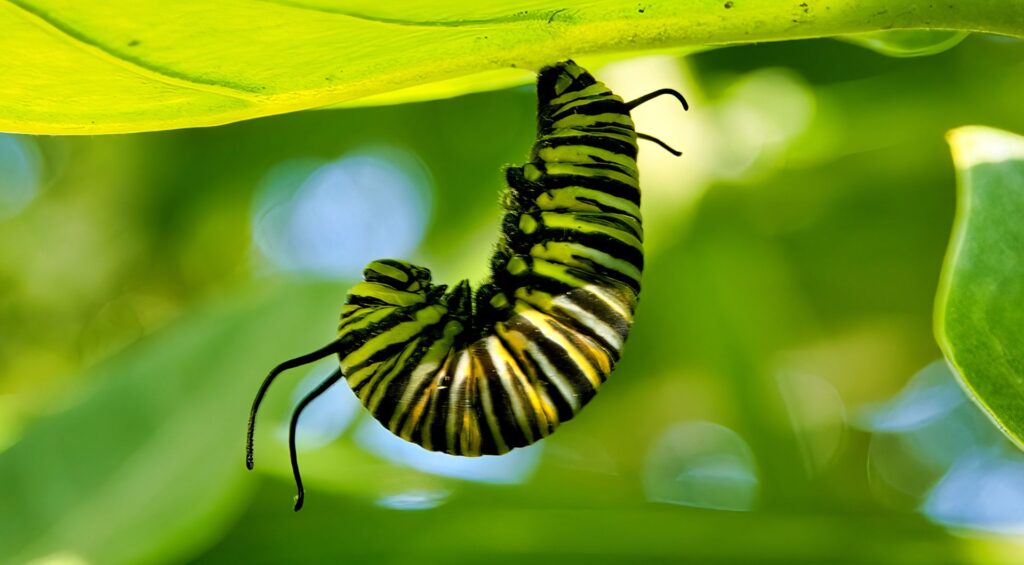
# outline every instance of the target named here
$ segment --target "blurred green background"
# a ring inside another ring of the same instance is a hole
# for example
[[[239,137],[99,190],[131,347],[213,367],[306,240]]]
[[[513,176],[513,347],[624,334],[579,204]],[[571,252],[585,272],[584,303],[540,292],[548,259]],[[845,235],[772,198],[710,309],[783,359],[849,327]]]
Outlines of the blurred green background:
[[[392,437],[361,411],[343,383],[312,405],[300,427],[300,456],[307,484],[306,509],[294,515],[284,427],[291,406],[332,369],[329,361],[280,379],[259,422],[255,473],[244,472],[243,447],[246,413],[259,382],[273,364],[329,342],[345,292],[368,259],[392,256],[422,261],[443,282],[482,280],[499,217],[500,166],[522,161],[533,138],[535,103],[532,87],[398,106],[298,113],[215,128],[135,135],[73,138],[0,135],[0,562],[80,565],[98,563],[518,563],[530,561],[573,563],[1024,563],[1024,459],[963,394],[940,359],[931,331],[932,303],[954,209],[954,173],[943,133],[958,125],[981,124],[1024,133],[1024,42],[974,35],[948,51],[928,57],[896,58],[838,41],[820,40],[717,49],[684,58],[645,57],[591,69],[626,99],[665,86],[685,91],[693,108],[686,114],[666,99],[636,111],[637,127],[685,151],[677,160],[650,144],[640,150],[648,260],[639,314],[622,362],[596,402],[551,439],[501,458],[460,459],[426,452]]]

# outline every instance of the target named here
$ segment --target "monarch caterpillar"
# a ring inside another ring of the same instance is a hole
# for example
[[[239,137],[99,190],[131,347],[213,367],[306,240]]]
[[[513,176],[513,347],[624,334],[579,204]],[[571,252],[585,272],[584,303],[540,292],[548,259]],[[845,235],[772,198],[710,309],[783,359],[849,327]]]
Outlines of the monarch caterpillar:
[[[342,377],[373,416],[396,435],[430,450],[465,456],[500,454],[541,440],[580,411],[610,374],[629,332],[640,289],[643,254],[637,163],[637,138],[655,142],[676,156],[681,154],[653,136],[635,132],[630,110],[660,95],[672,95],[688,110],[686,99],[673,89],[657,90],[627,103],[571,60],[543,68],[537,77],[538,131],[528,164],[504,169],[508,186],[501,197],[505,213],[490,267],[491,279],[474,291],[466,279],[451,287],[432,284],[430,270],[401,260],[385,259],[371,262],[363,272],[364,280],[351,288],[341,314],[337,340],[318,350],[281,363],[270,372],[257,392],[248,421],[246,467],[253,469],[253,435],[257,411],[271,383],[281,372],[337,354],[340,367],[299,402],[290,419],[290,455],[297,491],[295,510],[302,508],[304,494],[295,445],[296,426],[303,409]]]

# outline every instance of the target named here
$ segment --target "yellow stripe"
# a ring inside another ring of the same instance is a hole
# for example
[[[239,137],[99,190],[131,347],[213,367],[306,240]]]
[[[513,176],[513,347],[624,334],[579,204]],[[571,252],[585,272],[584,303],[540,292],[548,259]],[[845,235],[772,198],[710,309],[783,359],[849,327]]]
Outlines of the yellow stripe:
[[[549,105],[556,106],[566,104],[579,98],[591,96],[607,92],[611,94],[607,87],[602,82],[596,82],[596,83],[583,89],[565,94],[552,99],[549,103]]]
[[[572,164],[577,163],[601,164],[605,162],[612,163],[623,168],[629,175],[637,177],[637,165],[634,159],[626,155],[605,149],[582,144],[576,145],[561,145],[553,147],[544,147],[538,152],[538,156],[547,163],[559,162]]]
[[[563,310],[567,316],[572,318],[611,345],[616,351],[620,351],[623,344],[621,337],[617,331],[597,316],[583,308],[573,300],[571,292],[567,295],[561,296],[554,300],[553,304]]]
[[[372,337],[360,347],[342,359],[342,368],[350,367],[361,364],[371,357],[374,353],[390,345],[407,341],[413,338],[427,326],[437,323],[446,311],[443,306],[435,305],[417,311],[413,321],[401,323],[382,333]]]
[[[484,375],[479,379],[480,385],[480,395],[484,410],[483,411],[492,435],[494,439],[497,451],[501,453],[509,451],[509,449],[494,411],[494,399],[489,388],[499,379],[491,379],[488,375]],[[492,351],[492,340],[498,342],[494,335],[487,338],[487,342],[485,347],[487,354],[491,355],[493,363],[497,368]]]
[[[585,356],[555,328],[556,323],[567,331],[571,331],[551,317],[534,311],[528,318],[543,334],[549,340],[561,347],[591,383],[596,390],[600,385],[603,379],[598,374]]]
[[[607,253],[579,243],[559,242],[550,242],[536,245],[530,251],[531,257],[548,260],[570,266],[580,270],[600,274],[589,264],[578,259],[582,257],[588,259],[608,269],[621,273],[638,282],[642,279],[640,270],[632,264]]]
[[[416,429],[429,430],[429,426],[432,422],[433,413],[425,411],[427,407],[431,405],[438,381],[449,372],[455,355],[453,351],[449,351],[442,366],[434,375],[434,382],[425,389],[417,403],[411,410],[408,418],[402,429],[402,437],[411,438],[413,433]],[[407,405],[406,399],[410,399],[416,388],[411,388],[406,390],[406,394],[399,407]],[[420,445],[429,450],[429,434],[424,434],[425,441]],[[426,412],[427,419],[421,426],[420,421]]]
[[[366,328],[381,321],[394,312],[396,308],[383,306],[374,308],[372,312],[361,318],[349,318],[343,319],[339,326],[339,336],[358,330]]]
[[[465,409],[462,397],[467,379],[471,378],[471,359],[468,352],[464,349],[459,352],[459,356],[452,377],[449,387],[449,400],[447,408],[445,432],[447,439],[447,446],[450,450],[454,447],[459,445],[459,438],[456,432],[458,417],[462,416]]]
[[[615,296],[609,293],[603,288],[596,285],[588,285],[583,287],[583,289],[592,293],[604,302],[608,306],[614,310],[625,320],[631,324],[633,317],[632,310],[635,305],[635,301],[623,302],[620,298],[621,292],[616,292],[619,296]]]
[[[623,214],[639,218],[640,210],[638,206],[626,198],[618,197],[604,192],[583,187],[572,186],[553,190],[542,194],[535,200],[540,210],[553,210],[564,209],[583,212],[592,212],[603,213],[598,207],[588,203],[580,202],[580,198],[596,201],[605,206],[621,210]]]
[[[357,284],[350,289],[349,293],[349,297],[367,297],[379,299],[391,305],[400,306],[409,306],[422,303],[425,299],[425,295],[422,293],[400,291],[388,286],[382,284],[364,281]]]
[[[613,216],[631,224],[636,224],[635,220],[629,216],[616,214],[588,214],[570,213],[542,212],[540,215],[543,225],[550,228],[571,230],[586,233],[601,233],[615,238],[630,246],[642,251],[642,242],[630,232],[605,224],[589,222],[587,217],[598,218],[605,218]]]
[[[373,270],[387,277],[403,282],[408,282],[409,279],[407,274],[403,271],[388,264],[378,261],[374,261],[368,266],[366,270]]]
[[[552,124],[552,129],[582,129],[600,123],[605,124],[612,123],[627,126],[631,129],[634,127],[634,123],[628,114],[622,113],[605,113],[596,115],[576,114],[571,114],[556,121]]]
[[[410,369],[407,365],[410,358],[419,346],[421,339],[413,339],[398,356],[388,373],[383,375],[376,375],[373,383],[367,383],[366,389],[374,388],[374,392],[373,396],[363,400],[363,404],[373,413],[377,411],[386,393],[388,387],[395,377]]]
[[[530,396],[533,387],[520,376],[513,366],[512,359],[503,351],[494,351],[488,342],[488,349],[491,355],[498,373],[499,381],[509,398],[517,424],[528,442],[532,443],[537,440],[529,426],[528,407],[523,404],[523,400],[528,401],[535,409],[539,409],[539,405]],[[513,379],[518,379],[526,397],[518,393],[516,388],[513,384]],[[489,340],[497,340],[492,335]]]
[[[548,175],[568,175],[595,176],[614,179],[630,186],[637,187],[637,177],[618,170],[591,168],[564,163],[548,163],[546,169]]]
[[[574,287],[581,287],[590,284],[589,281],[579,278],[570,272],[570,267],[560,263],[553,262],[538,258],[534,258],[532,271],[536,274],[547,277]]]
[[[617,101],[622,102],[621,98],[607,90],[604,85],[596,84],[572,94],[585,93],[564,102],[557,102],[552,101],[551,106],[559,106],[556,112],[561,113],[567,110],[592,103],[608,101]],[[602,87],[595,90],[593,89],[598,86]]]

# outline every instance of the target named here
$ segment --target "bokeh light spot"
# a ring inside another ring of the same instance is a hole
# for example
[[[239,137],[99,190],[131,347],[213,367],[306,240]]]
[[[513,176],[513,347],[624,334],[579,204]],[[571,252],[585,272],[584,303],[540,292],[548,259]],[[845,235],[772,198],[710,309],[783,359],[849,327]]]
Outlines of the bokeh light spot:
[[[659,437],[649,451],[644,470],[644,486],[648,500],[701,508],[737,511],[749,511],[755,506],[760,487],[753,452],[738,434],[723,426],[709,422],[698,421],[674,424]]]
[[[442,489],[434,490],[416,489],[379,498],[375,503],[379,506],[399,510],[425,510],[435,508],[445,503],[450,495],[450,491]]]
[[[41,167],[41,156],[33,140],[26,137],[0,133],[0,220],[14,216],[25,208],[37,194],[39,187]]]
[[[861,426],[872,431],[885,432],[901,432],[919,428],[947,414],[965,401],[964,395],[955,381],[945,361],[936,361],[917,373],[897,396],[883,404],[865,408],[858,421]]]
[[[978,449],[959,459],[955,464],[930,492],[922,510],[930,519],[946,526],[982,530],[1005,535],[1024,535],[1024,457],[1016,453],[1011,459],[999,450]]]
[[[798,373],[785,373],[779,375],[777,379],[782,397],[790,417],[790,420],[800,444],[808,473],[813,475],[826,469],[838,453],[844,440],[846,429],[846,410],[840,394],[828,380],[814,375]]]
[[[429,216],[431,183],[429,175],[420,161],[406,152],[390,148],[356,153],[328,163],[306,160],[286,162],[273,169],[264,179],[253,213],[253,238],[256,246],[276,269],[329,278],[352,278],[358,275],[367,262],[379,258],[406,257],[417,247],[425,232]]]

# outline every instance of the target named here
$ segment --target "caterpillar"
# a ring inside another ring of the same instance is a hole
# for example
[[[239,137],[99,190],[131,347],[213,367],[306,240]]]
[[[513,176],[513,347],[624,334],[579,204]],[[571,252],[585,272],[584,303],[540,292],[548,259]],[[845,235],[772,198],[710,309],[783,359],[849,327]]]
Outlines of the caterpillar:
[[[639,296],[643,264],[642,229],[637,163],[637,139],[651,140],[678,157],[680,153],[656,138],[636,132],[629,112],[637,106],[662,95],[672,95],[688,110],[687,100],[674,89],[659,89],[627,103],[570,59],[541,69],[537,79],[537,135],[528,164],[506,168],[501,234],[491,259],[489,280],[474,290],[466,279],[450,287],[432,283],[430,270],[401,260],[384,259],[371,262],[363,271],[363,281],[351,288],[341,312],[337,339],[321,349],[278,364],[263,381],[252,404],[246,441],[246,467],[253,469],[253,433],[259,407],[272,382],[281,372],[337,354],[340,366],[297,404],[290,421],[289,448],[296,488],[295,510],[302,508],[304,493],[295,445],[296,428],[302,411],[342,377],[372,415],[391,432],[426,449],[461,456],[497,455],[544,439],[582,410],[609,376],[627,338]]]

